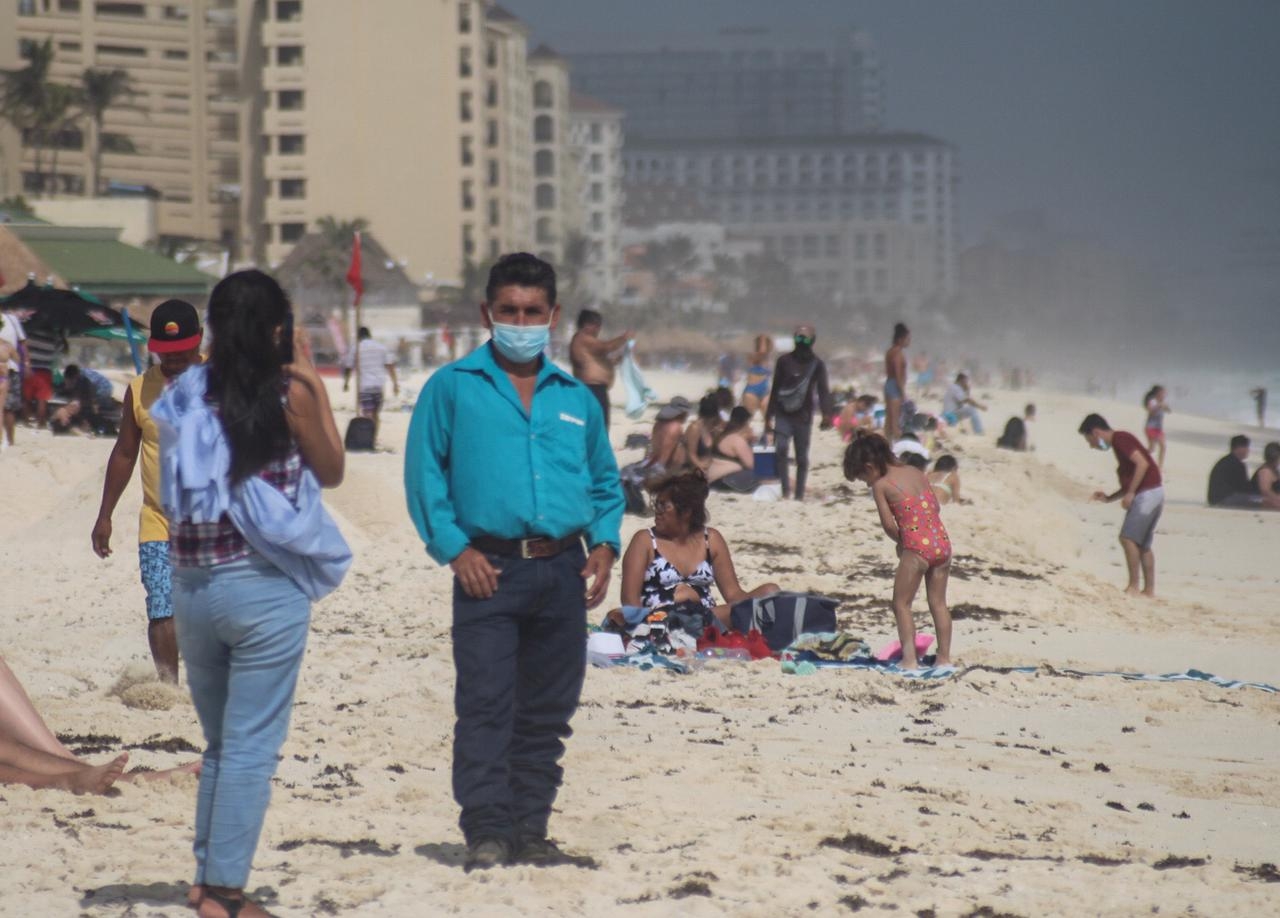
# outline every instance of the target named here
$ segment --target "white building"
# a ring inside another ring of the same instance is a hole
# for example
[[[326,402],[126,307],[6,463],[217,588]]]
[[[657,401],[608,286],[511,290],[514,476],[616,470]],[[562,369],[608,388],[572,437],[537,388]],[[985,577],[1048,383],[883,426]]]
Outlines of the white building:
[[[956,153],[948,143],[923,134],[885,133],[828,138],[764,140],[735,144],[714,141],[631,145],[622,153],[628,185],[684,188],[708,216],[724,224],[733,235],[760,238],[769,249],[791,262],[801,280],[816,292],[829,293],[840,302],[912,307],[930,299],[950,297],[956,290]],[[868,254],[860,259],[859,236]]]
[[[621,240],[623,195],[622,178],[623,112],[589,96],[575,92],[570,97],[570,149],[580,177],[579,199],[583,234],[589,242],[584,281],[591,296],[599,302],[615,302],[619,295],[622,264],[622,245]]]

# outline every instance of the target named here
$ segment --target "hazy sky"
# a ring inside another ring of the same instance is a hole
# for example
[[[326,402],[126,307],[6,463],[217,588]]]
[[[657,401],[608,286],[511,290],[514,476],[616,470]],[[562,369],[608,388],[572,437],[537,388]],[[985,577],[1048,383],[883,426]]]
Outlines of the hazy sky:
[[[1262,227],[1276,234],[1276,258],[1280,255],[1280,0],[870,0],[502,0],[532,28],[532,41],[547,41],[562,50],[655,47],[713,35],[725,26],[765,26],[817,42],[831,27],[858,26],[872,33],[885,74],[887,127],[931,132],[957,145],[961,158],[961,224],[965,242],[978,241],[995,216],[1015,210],[1041,207],[1056,226],[1113,242],[1128,252],[1185,271],[1218,273],[1238,233]]]

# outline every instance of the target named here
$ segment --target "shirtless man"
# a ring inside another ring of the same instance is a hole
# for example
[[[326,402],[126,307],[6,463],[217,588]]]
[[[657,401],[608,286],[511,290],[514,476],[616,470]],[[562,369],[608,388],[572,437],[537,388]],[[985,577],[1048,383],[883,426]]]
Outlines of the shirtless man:
[[[609,392],[614,380],[616,366],[622,359],[622,347],[635,336],[630,329],[614,339],[603,340],[599,337],[603,326],[603,319],[599,312],[584,308],[578,315],[577,330],[571,340],[569,352],[573,375],[590,389],[600,403],[607,431],[610,418]]]
[[[886,379],[884,388],[885,404],[885,437],[892,444],[900,434],[900,424],[902,407],[905,396],[907,365],[905,350],[910,344],[911,338],[909,330],[902,322],[895,324],[892,345],[885,355],[885,369]]]

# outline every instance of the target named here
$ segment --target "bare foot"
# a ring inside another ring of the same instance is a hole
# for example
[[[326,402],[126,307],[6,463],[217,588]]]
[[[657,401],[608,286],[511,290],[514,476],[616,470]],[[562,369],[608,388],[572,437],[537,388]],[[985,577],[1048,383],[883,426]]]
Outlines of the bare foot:
[[[939,655],[935,657],[934,667],[937,667],[953,665],[949,657],[944,657]]]
[[[1142,591],[1141,595],[1148,599],[1155,599],[1156,595],[1153,589],[1146,589]]]
[[[204,896],[198,901],[197,914],[202,918],[227,918],[230,909],[219,900],[231,900],[244,903],[237,914],[243,918],[271,918],[270,914],[260,906],[246,899],[242,890],[232,890],[222,887],[203,886]]]
[[[1123,591],[1124,594],[1130,596],[1136,596],[1140,594],[1140,591],[1138,587],[1133,585],[1126,587]]]
[[[897,664],[898,668],[902,670],[915,670],[920,668],[919,661],[914,656],[909,659],[905,654]]]
[[[88,793],[105,794],[122,775],[128,759],[128,753],[122,753],[113,760],[98,766],[85,766],[62,776],[66,788],[78,794]]]
[[[126,781],[153,780],[170,777],[176,774],[192,774],[198,776],[202,768],[202,760],[196,760],[168,769],[156,771],[135,769],[122,776],[122,780]]]

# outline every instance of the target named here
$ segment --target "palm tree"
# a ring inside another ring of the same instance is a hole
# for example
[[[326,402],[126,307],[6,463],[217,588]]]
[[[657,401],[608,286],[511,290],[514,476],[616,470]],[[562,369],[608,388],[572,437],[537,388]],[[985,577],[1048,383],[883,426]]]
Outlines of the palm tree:
[[[58,165],[59,152],[66,144],[63,136],[64,132],[73,127],[78,117],[78,106],[81,100],[79,88],[58,84],[50,84],[47,88],[45,99],[37,120],[36,135],[37,153],[41,147],[52,146],[53,151],[50,168],[50,176],[54,182],[53,191],[57,193]],[[41,186],[44,191],[44,183],[42,178]]]
[[[681,278],[697,268],[699,261],[695,243],[688,236],[674,236],[670,238],[649,243],[639,260],[640,266],[654,274],[656,289],[668,311],[673,307],[676,286]]]
[[[95,196],[100,192],[101,177],[101,159],[104,135],[103,128],[106,110],[115,106],[123,99],[135,94],[129,74],[122,69],[96,70],[91,68],[84,71],[81,78],[81,89],[83,113],[88,117],[92,127],[90,155],[91,176],[86,185],[86,195]]]
[[[48,111],[49,73],[54,54],[51,38],[40,44],[27,43],[22,50],[28,65],[20,69],[0,71],[0,115],[22,134],[24,143],[31,142],[34,146],[38,190],[43,190],[42,151],[38,136],[44,112]]]
[[[587,236],[578,232],[570,232],[567,237],[557,272],[560,282],[560,299],[574,304],[584,294],[584,280],[586,272],[592,261],[593,243]]]

